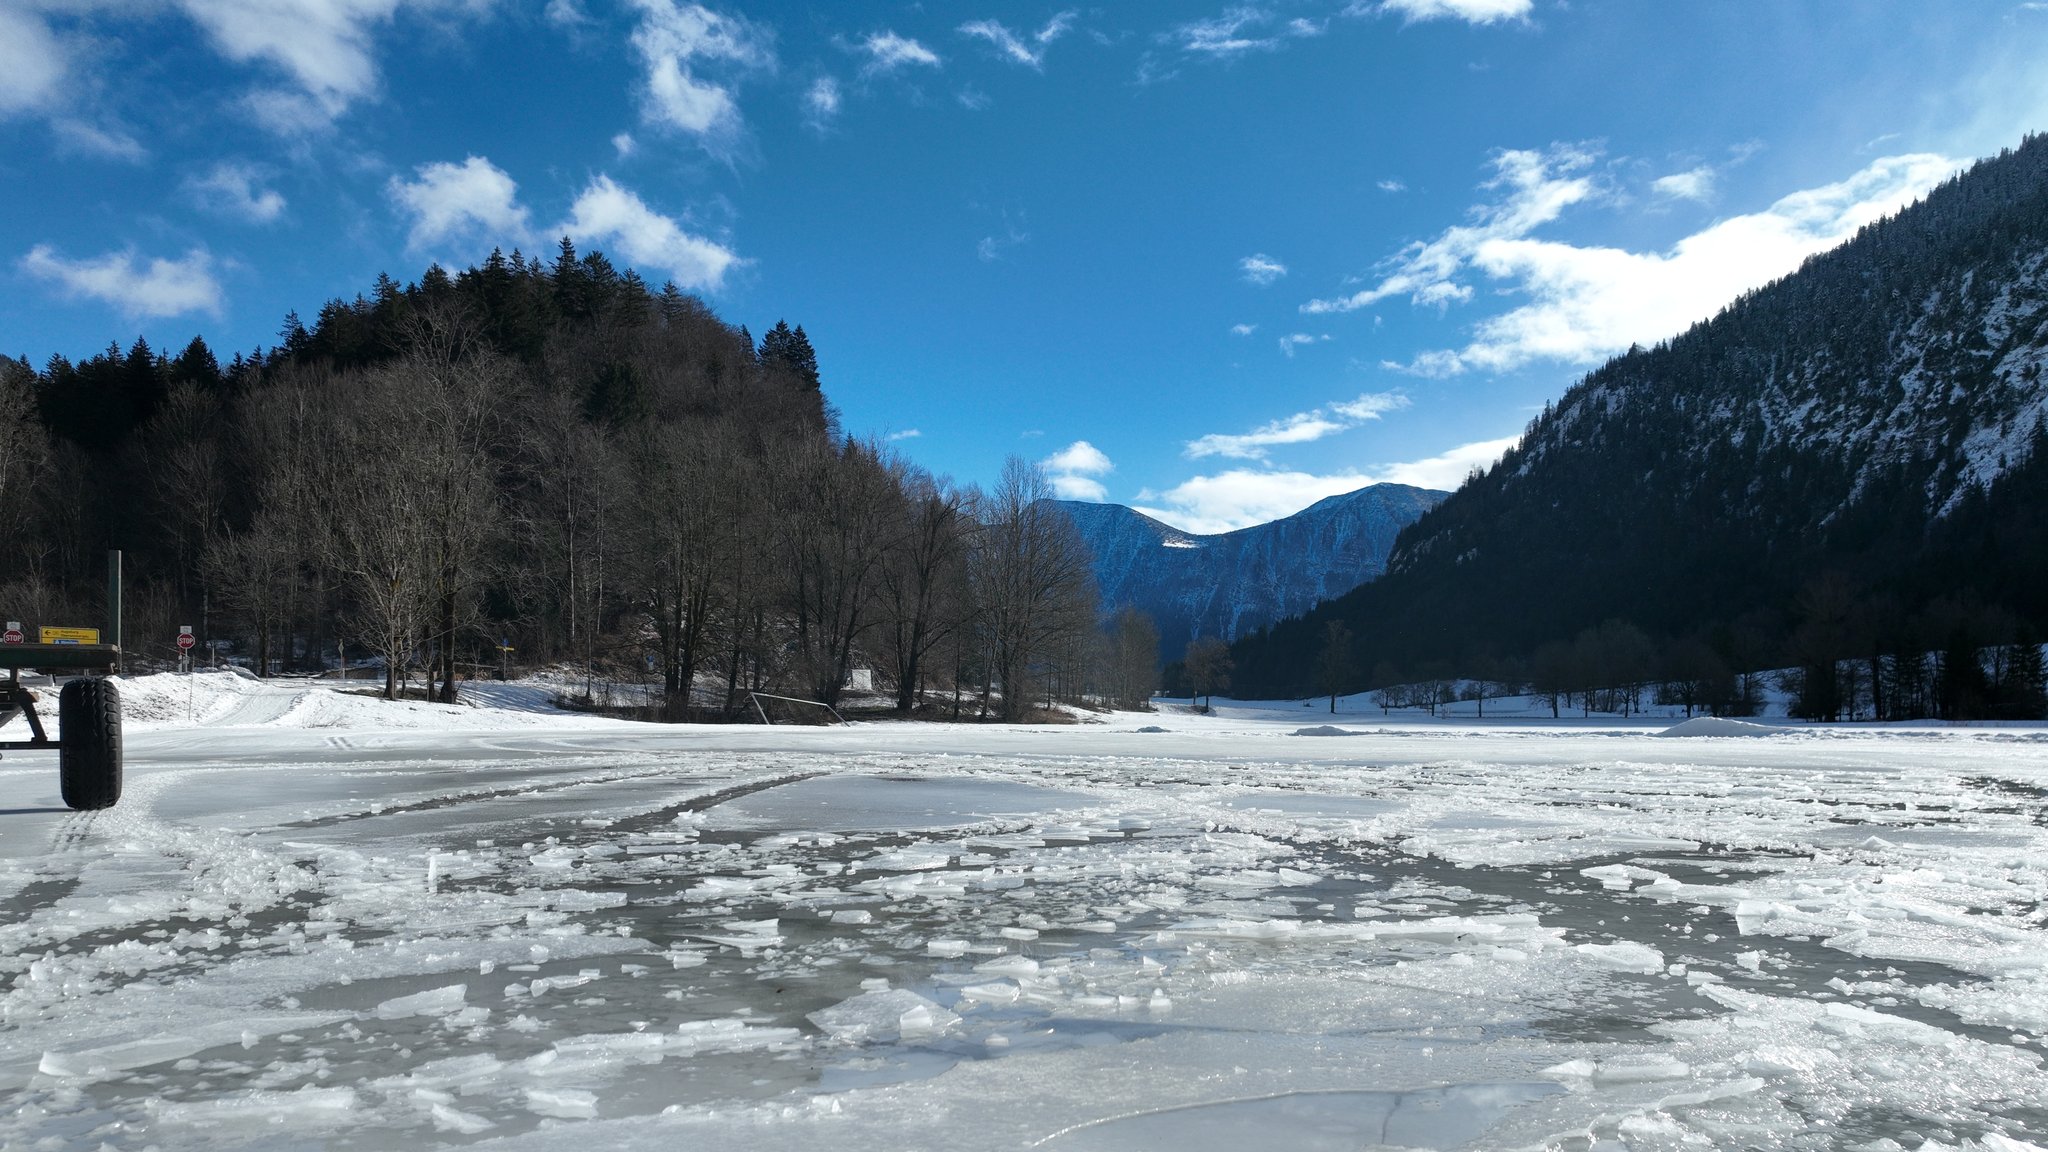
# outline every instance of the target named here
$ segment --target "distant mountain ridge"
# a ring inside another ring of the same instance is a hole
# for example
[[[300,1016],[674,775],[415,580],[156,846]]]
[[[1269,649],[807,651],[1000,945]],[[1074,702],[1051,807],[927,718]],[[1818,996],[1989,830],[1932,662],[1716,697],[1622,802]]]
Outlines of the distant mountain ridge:
[[[1380,484],[1333,496],[1283,519],[1212,536],[1185,532],[1122,505],[1059,501],[1096,557],[1095,572],[1105,608],[1135,607],[1151,615],[1159,629],[1164,657],[1175,660],[1190,637],[1211,635],[1231,640],[1343,594],[1383,572],[1397,535],[1447,494],[1398,484]]]

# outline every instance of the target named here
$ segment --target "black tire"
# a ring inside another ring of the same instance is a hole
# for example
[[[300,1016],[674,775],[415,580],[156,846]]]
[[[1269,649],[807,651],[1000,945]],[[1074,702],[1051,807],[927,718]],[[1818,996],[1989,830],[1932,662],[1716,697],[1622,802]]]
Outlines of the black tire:
[[[122,720],[117,685],[107,679],[77,679],[64,684],[59,697],[61,795],[66,806],[75,810],[95,810],[113,807],[120,797],[122,785]]]

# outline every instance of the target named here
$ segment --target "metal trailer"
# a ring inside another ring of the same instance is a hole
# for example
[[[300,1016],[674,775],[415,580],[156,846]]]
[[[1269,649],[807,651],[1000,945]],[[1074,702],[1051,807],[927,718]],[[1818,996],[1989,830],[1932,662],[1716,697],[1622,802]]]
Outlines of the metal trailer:
[[[118,801],[122,786],[122,715],[116,683],[103,677],[119,668],[120,647],[112,644],[0,644],[0,666],[8,675],[0,684],[0,724],[6,724],[18,710],[26,716],[32,739],[0,742],[0,750],[58,749],[61,792],[64,803],[75,811],[110,808]],[[37,694],[19,681],[23,668],[83,674],[62,684],[58,694],[59,739],[50,739],[36,710]]]

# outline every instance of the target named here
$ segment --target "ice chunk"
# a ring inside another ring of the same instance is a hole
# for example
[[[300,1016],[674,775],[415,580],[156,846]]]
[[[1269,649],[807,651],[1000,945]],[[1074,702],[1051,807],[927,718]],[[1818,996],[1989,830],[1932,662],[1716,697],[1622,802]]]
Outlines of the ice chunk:
[[[1575,951],[1598,964],[1615,970],[1647,974],[1657,974],[1665,971],[1665,962],[1661,952],[1648,946],[1630,942],[1619,942],[1612,944],[1581,944],[1576,946]]]
[[[1016,1002],[1021,992],[1016,984],[1005,982],[994,982],[994,983],[964,986],[960,990],[962,995],[978,1002],[1001,1005]]]
[[[524,1091],[526,1109],[540,1116],[568,1119],[587,1119],[596,1116],[596,1096],[593,1092],[566,1088],[533,1088]]]
[[[852,1041],[885,1041],[904,1036],[922,1035],[943,1030],[960,1020],[957,1015],[928,999],[905,988],[864,992],[832,1006],[809,1014],[807,1019],[835,1038]]]
[[[874,922],[874,916],[870,911],[862,909],[845,909],[832,912],[828,920],[833,924],[848,925],[857,925],[868,924]]]
[[[393,1020],[416,1016],[445,1016],[459,1011],[465,1006],[466,984],[457,984],[383,1001],[376,1006],[375,1014],[378,1019]]]

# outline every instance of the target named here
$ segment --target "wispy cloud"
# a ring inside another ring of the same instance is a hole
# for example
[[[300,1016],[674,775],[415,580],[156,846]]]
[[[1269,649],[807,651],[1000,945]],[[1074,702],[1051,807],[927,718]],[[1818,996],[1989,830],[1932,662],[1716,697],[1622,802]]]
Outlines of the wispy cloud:
[[[1762,211],[1722,219],[1659,253],[1540,240],[1531,233],[1598,192],[1583,171],[1593,160],[1588,150],[1573,148],[1542,153],[1502,153],[1501,176],[1488,186],[1507,191],[1502,201],[1475,209],[1477,223],[1449,228],[1436,240],[1406,249],[1378,285],[1342,299],[1309,301],[1303,312],[1345,312],[1397,294],[1439,308],[1472,299],[1473,287],[1462,278],[1474,272],[1527,302],[1477,323],[1465,347],[1427,351],[1396,367],[1425,376],[1448,376],[1474,370],[1507,371],[1538,360],[1586,365],[1636,344],[1666,338],[1709,316],[1735,297],[1795,270],[1804,259],[1846,241],[1857,229],[1905,206],[1955,171],[1959,162],[1933,153],[1883,157],[1842,181],[1785,196]]]
[[[1496,176],[1483,187],[1506,190],[1502,201],[1473,209],[1474,223],[1451,227],[1433,241],[1411,245],[1391,261],[1392,269],[1374,286],[1341,298],[1310,300],[1300,310],[1312,314],[1341,313],[1368,307],[1390,297],[1408,295],[1415,303],[1441,306],[1471,298],[1471,289],[1453,278],[1480,254],[1496,245],[1521,239],[1537,227],[1557,219],[1568,206],[1595,196],[1598,185],[1586,171],[1597,157],[1593,149],[1578,145],[1555,145],[1546,151],[1504,150],[1494,157]]]
[[[1216,59],[1231,59],[1251,52],[1276,50],[1288,40],[1320,36],[1324,30],[1323,25],[1311,20],[1297,18],[1280,22],[1272,10],[1252,5],[1242,5],[1227,9],[1218,16],[1177,25],[1165,38],[1168,43],[1192,56]]]
[[[54,106],[64,91],[70,53],[37,12],[12,5],[0,6],[0,116],[47,111]]]
[[[858,47],[870,58],[862,70],[865,75],[889,74],[908,66],[941,67],[940,57],[915,39],[903,37],[892,31],[883,31],[868,35]]]
[[[33,247],[19,263],[30,276],[55,284],[67,297],[96,299],[112,305],[129,319],[166,317],[199,311],[219,316],[225,293],[213,273],[213,259],[205,249],[196,246],[179,259],[150,258],[142,261],[132,248],[83,259],[66,258],[46,243]]]
[[[1294,356],[1297,348],[1308,346],[1316,343],[1329,341],[1331,338],[1328,334],[1314,335],[1296,332],[1279,337],[1278,345],[1281,352],[1290,358]]]
[[[279,219],[286,207],[286,198],[276,190],[261,186],[267,175],[264,169],[246,164],[221,162],[203,174],[188,178],[184,185],[186,193],[203,208],[217,214],[257,224],[269,223]]]
[[[1079,440],[1042,461],[1042,465],[1057,496],[1063,499],[1102,502],[1107,499],[1107,488],[1096,478],[1114,471],[1114,465],[1107,456],[1087,441]]]
[[[1240,272],[1246,281],[1258,286],[1266,286],[1285,276],[1289,270],[1285,265],[1261,252],[1241,259],[1239,263]]]
[[[1358,0],[1346,11],[1350,14],[1381,12],[1398,15],[1411,22],[1445,19],[1456,19],[1479,25],[1485,25],[1507,21],[1525,21],[1533,8],[1532,0],[1381,0],[1377,4],[1367,0]]]
[[[891,442],[899,442],[922,437],[921,429],[910,428],[888,434],[886,439]]]
[[[1380,191],[1390,194],[1400,193],[1406,190],[1406,184],[1396,179],[1385,179],[1377,182],[1377,186]]]
[[[1702,165],[1689,170],[1660,177],[1653,181],[1651,186],[1654,193],[1663,197],[1704,202],[1712,197],[1716,182],[1716,174],[1712,167]]]
[[[839,82],[831,76],[820,76],[806,89],[803,99],[806,123],[815,129],[822,130],[833,122],[841,110],[843,99]]]
[[[517,185],[507,173],[483,157],[471,155],[461,164],[437,162],[416,167],[414,180],[407,181],[394,176],[387,182],[387,195],[412,220],[407,247],[414,252],[429,251],[450,243],[465,242],[478,248],[504,244],[531,245],[528,210],[518,202]]]
[[[1264,460],[1271,447],[1311,442],[1339,433],[1408,406],[1409,398],[1398,392],[1361,394],[1353,400],[1337,402],[1272,421],[1248,433],[1238,434],[1209,434],[1185,444],[1184,455],[1191,459],[1218,456],[1235,459]]]
[[[648,123],[696,137],[709,151],[723,152],[741,127],[741,114],[729,82],[704,78],[698,71],[705,64],[721,64],[741,71],[772,67],[774,58],[768,34],[743,18],[719,14],[699,4],[680,4],[673,0],[629,0],[641,17],[630,39],[645,71],[640,95],[642,117]]]
[[[1012,62],[1035,69],[1042,69],[1046,49],[1071,28],[1077,15],[1076,11],[1064,11],[1057,14],[1040,29],[1027,37],[1014,32],[996,20],[988,19],[967,22],[959,26],[958,31],[963,35],[987,41],[1000,56]]]
[[[1232,326],[1230,330],[1233,334],[1240,336],[1248,336],[1254,333],[1257,329],[1257,325],[1244,323],[1239,323]]]

